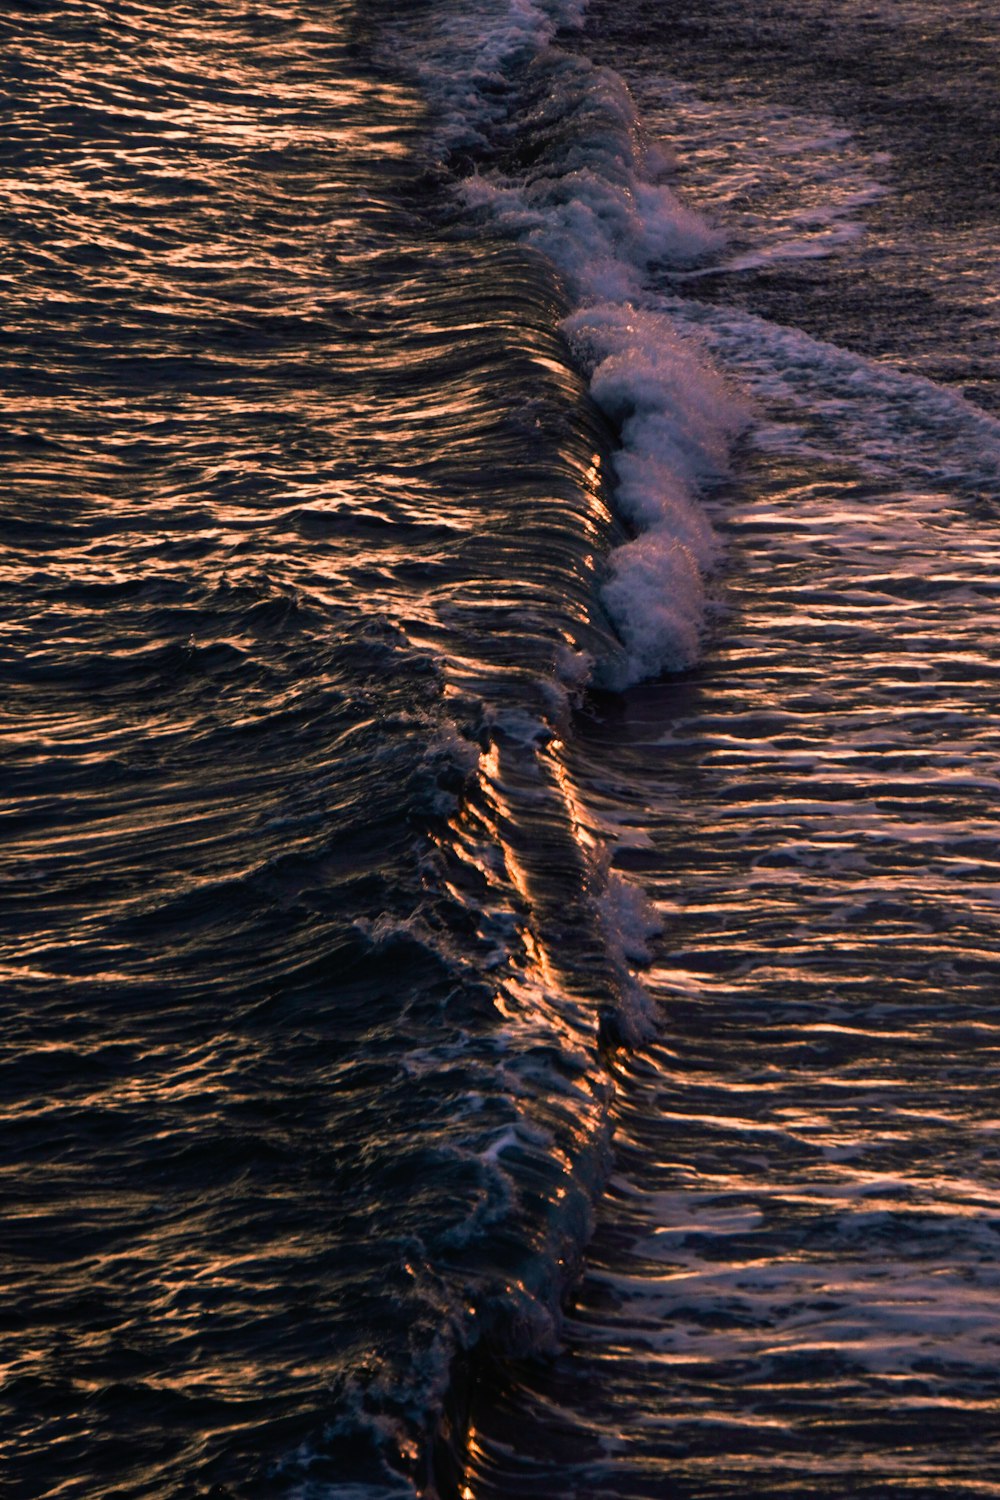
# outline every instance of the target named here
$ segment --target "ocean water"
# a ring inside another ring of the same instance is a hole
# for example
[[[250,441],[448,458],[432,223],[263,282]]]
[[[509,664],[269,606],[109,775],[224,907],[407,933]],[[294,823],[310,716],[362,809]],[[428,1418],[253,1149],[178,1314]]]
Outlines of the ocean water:
[[[993,1495],[1000,1489],[1000,1149],[997,1139],[1000,438],[997,164],[1000,25],[982,0],[837,0],[820,7],[557,0],[83,2],[23,0],[3,11],[4,347],[2,1047],[0,1495],[87,1500],[316,1500]]]

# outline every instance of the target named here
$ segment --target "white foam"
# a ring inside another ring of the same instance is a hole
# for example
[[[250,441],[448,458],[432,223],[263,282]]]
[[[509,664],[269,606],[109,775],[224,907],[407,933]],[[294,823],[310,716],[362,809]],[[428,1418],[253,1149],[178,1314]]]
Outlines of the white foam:
[[[567,69],[566,85],[577,91],[575,109],[565,104],[573,125],[572,137],[520,178],[493,173],[472,175],[460,189],[468,206],[482,209],[547,255],[561,271],[579,307],[562,329],[590,375],[593,397],[620,431],[622,445],[615,462],[617,507],[640,535],[614,552],[602,599],[627,648],[626,664],[605,664],[600,680],[618,689],[647,676],[691,666],[697,658],[704,612],[703,575],[715,559],[717,543],[697,499],[704,485],[724,473],[730,440],[746,421],[746,408],[694,341],[682,337],[645,287],[650,268],[691,266],[719,248],[723,238],[660,180],[668,162],[661,148],[644,140],[633,102],[623,81],[614,73],[577,62]]]
[[[498,174],[475,173],[461,185],[461,194],[471,209],[487,209],[500,225],[522,236],[556,263],[581,303],[596,300],[628,301],[641,295],[647,266],[660,262],[675,266],[692,264],[720,246],[723,238],[684,204],[663,184],[644,179],[647,153],[625,136],[620,152],[614,153],[605,148],[559,173],[520,180]],[[609,111],[624,129],[636,134],[639,126],[623,122],[624,109]]]
[[[914,506],[923,498],[973,491],[1000,494],[1000,422],[953,390],[929,380],[739,310],[677,301],[670,303],[675,320],[699,332],[715,355],[739,373],[754,396],[780,414],[780,420],[757,426],[754,442],[769,450],[837,462],[846,456],[875,479],[890,479],[909,488]]]
[[[421,12],[416,24],[403,15],[393,39],[402,42],[438,109],[437,138],[446,151],[468,150],[487,145],[489,128],[504,117],[508,69],[520,58],[532,56],[548,44],[559,29],[581,26],[586,0],[508,0],[499,6],[487,0],[465,0],[460,13],[446,18],[429,31],[426,14]]]
[[[638,963],[649,963],[651,959],[650,940],[662,933],[662,922],[654,907],[641,889],[615,871],[608,874],[605,888],[598,905],[610,942],[618,946],[626,958]]]
[[[724,470],[731,436],[746,422],[746,409],[723,382],[697,341],[680,337],[646,285],[651,271],[696,267],[721,250],[725,236],[682,202],[666,179],[672,163],[667,152],[645,134],[626,83],[616,73],[560,51],[553,43],[559,26],[579,24],[584,6],[577,0],[508,0],[502,4],[466,6],[429,36],[409,37],[408,47],[440,112],[439,143],[451,160],[499,141],[493,165],[472,169],[456,189],[461,202],[531,244],[558,267],[577,309],[563,330],[590,375],[594,397],[621,432],[622,447],[614,462],[618,507],[639,535],[613,554],[602,599],[626,646],[626,660],[599,664],[597,675],[606,686],[620,688],[649,675],[690,666],[697,658],[704,611],[703,574],[715,558],[716,544],[696,497]],[[516,148],[526,139],[532,149],[524,154]]]
[[[602,598],[627,648],[625,672],[618,668],[609,685],[619,687],[660,672],[690,667],[697,658],[704,611],[704,575],[716,558],[717,542],[707,517],[696,498],[705,485],[725,472],[730,439],[746,421],[746,407],[691,341],[679,336],[671,319],[656,310],[625,304],[600,303],[585,306],[563,324],[569,341],[592,370],[591,389],[596,401],[620,430],[621,446],[614,459],[617,504],[640,535],[614,552]]]

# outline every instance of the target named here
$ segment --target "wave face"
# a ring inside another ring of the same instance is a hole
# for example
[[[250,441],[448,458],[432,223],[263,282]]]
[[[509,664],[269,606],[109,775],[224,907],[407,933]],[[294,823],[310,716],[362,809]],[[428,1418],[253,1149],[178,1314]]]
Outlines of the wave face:
[[[435,141],[459,179],[455,194],[466,208],[542,252],[561,274],[574,307],[561,329],[589,378],[591,396],[612,423],[619,442],[612,463],[617,510],[638,534],[615,548],[600,596],[626,647],[625,660],[599,664],[596,681],[617,690],[656,672],[689,668],[698,657],[705,607],[703,579],[717,557],[714,534],[697,497],[726,473],[730,443],[748,420],[746,404],[692,339],[666,314],[650,276],[705,264],[722,245],[721,235],[682,202],[671,188],[672,157],[646,134],[621,76],[557,45],[559,29],[580,24],[580,6],[521,3],[443,10],[429,38],[424,18],[399,40],[439,113]]]
[[[997,1493],[1000,1470],[996,1393],[997,1202],[994,1053],[997,1040],[997,588],[1000,455],[996,199],[987,201],[998,136],[997,13],[974,0],[959,13],[932,0],[808,7],[712,0],[687,8],[595,0],[580,47],[624,72],[649,128],[676,132],[690,198],[728,232],[716,261],[648,273],[675,328],[690,329],[750,394],[756,411],[733,485],[712,516],[725,548],[712,631],[696,673],[641,685],[578,719],[573,768],[585,799],[619,830],[611,863],[637,881],[661,927],[643,978],[660,1030],[622,1063],[614,1102],[615,1166],[553,1360],[511,1366],[506,1386],[475,1403],[467,1485],[478,1500],[539,1500],[554,1494],[634,1500],[842,1499]]]
[[[469,1359],[552,1348],[561,1298],[590,1230],[592,1197],[608,1165],[609,1054],[648,1025],[634,970],[655,924],[640,894],[609,870],[604,839],[579,800],[566,748],[573,705],[591,679],[617,685],[696,652],[701,576],[715,545],[693,496],[721,470],[736,407],[716,376],[642,301],[643,266],[655,256],[695,262],[714,239],[663,187],[619,82],[557,48],[558,15],[530,6],[422,9],[416,39],[374,6],[193,0],[179,8],[75,2],[8,7],[2,22],[12,97],[4,148],[15,270],[9,291],[5,673],[13,759],[5,786],[4,1109],[14,1147],[5,1464],[16,1493],[100,1496],[406,1495],[453,1483]]]
[[[864,1237],[914,1231],[907,1308],[975,1278],[992,1230],[957,1234],[986,1204],[964,1118],[931,1143],[960,1162],[947,1193],[911,1192],[921,1139],[904,1121],[974,1084],[955,1037],[991,1037],[995,672],[973,609],[991,595],[1000,446],[985,344],[963,364],[941,330],[897,340],[866,283],[864,216],[888,202],[886,158],[857,151],[833,119],[762,118],[757,94],[728,100],[725,45],[709,47],[710,97],[625,62],[657,53],[661,8],[593,3],[592,31],[575,0],[427,0],[401,14],[382,0],[188,0],[179,7],[34,0],[5,8],[8,375],[3,670],[12,757],[4,785],[3,1096],[12,1197],[2,1458],[16,1496],[334,1500],[547,1494],[570,1467],[580,1494],[660,1496],[667,1478],[699,1500],[718,1431],[745,1431],[743,1411],[701,1406],[705,1380],[767,1406],[778,1340],[794,1401],[819,1388],[795,1375],[877,1303]],[[859,1416],[903,1374],[912,1402],[983,1410],[985,1278],[964,1306],[962,1370],[940,1361],[931,1320],[896,1331],[905,1368],[874,1369],[870,1348],[829,1364]],[[961,235],[930,223],[918,257],[983,288],[993,240],[968,173],[959,180]],[[851,1175],[889,1067],[885,1038],[903,1047],[898,1113]],[[781,1447],[718,1474],[718,1494],[770,1490],[788,1462]],[[617,1132],[620,1157],[572,1317],[560,1312],[591,1235]],[[808,1297],[813,1250],[837,1284],[801,1323],[781,1319]],[[854,1049],[817,1115],[813,1059]],[[952,1260],[918,1268],[940,1218],[962,1243]],[[685,139],[694,209],[678,197],[670,135]],[[677,1402],[651,1410],[667,1364]],[[911,773],[932,745],[933,787]],[[899,1015],[899,974],[919,1023]]]

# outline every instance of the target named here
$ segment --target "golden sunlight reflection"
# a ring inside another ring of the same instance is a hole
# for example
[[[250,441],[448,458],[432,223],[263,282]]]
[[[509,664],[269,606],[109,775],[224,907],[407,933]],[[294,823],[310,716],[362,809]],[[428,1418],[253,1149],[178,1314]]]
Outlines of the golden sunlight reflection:
[[[508,1469],[493,1434],[522,1452],[528,1414],[544,1408],[552,1442],[584,1445],[601,1423],[606,1445],[576,1469],[610,1493],[648,1493],[649,1453],[665,1453],[663,1483],[700,1495],[716,1452],[741,1494],[780,1481],[803,1494],[828,1473],[838,1494],[853,1493],[858,1471],[934,1494],[939,1461],[949,1494],[956,1473],[951,1414],[986,1412],[995,1372],[997,1187],[992,1070],[1000,1051],[995,1013],[1000,895],[995,579],[1000,569],[1000,534],[954,498],[834,474],[835,460],[763,451],[752,461],[750,481],[716,518],[730,549],[726,609],[703,672],[683,691],[674,683],[632,690],[612,733],[600,722],[582,748],[560,736],[546,748],[582,846],[601,828],[590,808],[628,807],[617,859],[659,912],[664,931],[641,982],[660,1007],[661,1037],[623,1063],[627,1081],[614,1100],[618,1163],[565,1335],[569,1352],[510,1398],[510,1410],[481,1424],[472,1471],[489,1496]],[[855,1418],[878,1409],[884,1430],[853,1440]],[[977,1475],[957,1476],[953,1492],[992,1493]]]
[[[771,107],[753,69],[795,6],[719,0],[645,42],[716,70],[711,99],[661,68],[647,109],[604,64],[665,8],[595,6],[583,30],[562,27],[575,2],[393,5],[65,0],[6,13],[4,215],[18,242],[1,273],[10,361],[3,548],[5,785],[4,1122],[11,1127],[8,1386],[0,1412],[0,1466],[23,1438],[35,1492],[117,1494],[368,1492],[371,1475],[430,1494],[437,1453],[470,1421],[441,1489],[474,1500],[566,1494],[614,1497],[981,1493],[999,1463],[1000,1156],[994,1074],[1000,1054],[1000,740],[997,630],[999,428],[977,399],[995,375],[995,214],[982,179],[959,224],[945,191],[968,149],[923,150],[934,111],[893,109],[916,55],[886,50],[857,131]],[[905,0],[934,13],[965,131],[983,128],[963,65],[987,1]],[[890,287],[861,231],[898,232],[883,180],[910,173],[930,207],[919,253],[900,236]],[[623,341],[593,372],[571,354],[572,298],[593,269],[591,315]],[[656,168],[656,135],[688,141],[684,181],[726,229],[701,233]],[[723,475],[732,389],[670,359],[684,346],[746,385],[754,419]],[[699,644],[701,515],[673,502],[699,492],[721,541]],[[931,307],[937,277],[963,336],[932,343],[909,304]],[[645,631],[677,608],[692,655],[645,654]],[[844,29],[817,5],[803,21],[829,63]],[[579,267],[546,262],[574,215],[586,225]],[[883,1],[843,0],[869,40],[886,25]],[[633,627],[640,646],[629,690],[608,689]],[[423,94],[455,45],[463,61],[430,107]],[[778,82],[802,90],[809,64],[787,51]],[[846,55],[853,89],[875,65],[875,47]],[[744,24],[754,40],[742,79],[728,53]],[[703,26],[725,14],[728,45],[707,55]],[[909,132],[892,162],[871,144],[889,128]],[[591,64],[586,50],[603,25],[617,38]],[[517,173],[532,201],[515,238]],[[697,248],[668,263],[673,230]]]

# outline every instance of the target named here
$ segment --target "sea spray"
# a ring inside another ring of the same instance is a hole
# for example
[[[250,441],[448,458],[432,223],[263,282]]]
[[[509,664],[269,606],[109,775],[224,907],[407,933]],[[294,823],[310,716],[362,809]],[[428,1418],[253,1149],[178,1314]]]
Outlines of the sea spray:
[[[648,138],[623,78],[559,46],[556,27],[578,23],[578,10],[513,3],[442,22],[432,40],[411,44],[422,83],[440,109],[436,145],[456,173],[453,193],[466,212],[542,251],[562,277],[574,309],[561,328],[590,382],[591,394],[618,434],[611,486],[618,513],[635,534],[610,555],[600,596],[626,647],[626,658],[597,663],[596,682],[614,688],[694,665],[699,652],[705,612],[704,577],[717,558],[718,546],[698,498],[725,475],[732,440],[749,420],[748,403],[720,374],[694,331],[679,332],[651,278],[708,264],[725,244],[720,232],[681,201],[669,181],[674,166],[668,149]]]

